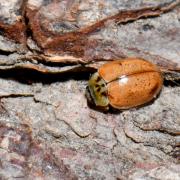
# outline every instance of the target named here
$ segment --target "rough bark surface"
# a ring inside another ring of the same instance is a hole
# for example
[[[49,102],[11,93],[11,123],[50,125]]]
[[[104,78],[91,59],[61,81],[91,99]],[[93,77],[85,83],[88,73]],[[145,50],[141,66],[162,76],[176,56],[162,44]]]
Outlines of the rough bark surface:
[[[97,179],[165,179],[180,180],[180,88],[179,84],[180,70],[180,0],[151,1],[141,0],[134,1],[126,0],[82,0],[0,0],[0,81],[1,85],[0,92],[0,179]],[[146,59],[158,65],[166,74],[165,86],[157,99],[149,104],[140,108],[123,111],[111,111],[104,113],[93,109],[88,106],[84,95],[90,73],[95,71],[103,62],[121,58],[134,56]],[[173,79],[177,80],[171,84]]]

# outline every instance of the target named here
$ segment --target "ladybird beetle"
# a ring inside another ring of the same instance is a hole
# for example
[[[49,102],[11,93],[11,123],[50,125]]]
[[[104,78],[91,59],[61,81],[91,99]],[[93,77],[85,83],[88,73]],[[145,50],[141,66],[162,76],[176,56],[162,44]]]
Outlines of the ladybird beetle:
[[[139,106],[149,102],[156,97],[159,93],[162,87],[163,83],[163,78],[161,72],[157,66],[145,60],[136,58],[127,58],[127,59],[112,61],[103,65],[99,68],[97,72],[92,75],[88,83],[86,90],[86,96],[89,103],[94,105],[98,108],[104,110],[108,110],[110,106],[116,109],[127,109]]]

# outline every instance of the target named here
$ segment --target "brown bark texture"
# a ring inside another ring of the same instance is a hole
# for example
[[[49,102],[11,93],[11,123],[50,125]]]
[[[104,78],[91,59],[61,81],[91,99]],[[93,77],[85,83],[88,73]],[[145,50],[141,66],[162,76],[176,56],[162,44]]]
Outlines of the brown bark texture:
[[[138,0],[134,1],[128,0],[17,0],[0,0],[0,7],[0,140],[0,179],[52,179],[56,180],[87,179],[123,180],[128,179],[164,179],[180,180],[180,175],[180,50],[180,0]],[[106,62],[127,57],[137,57],[146,59],[158,65],[164,74],[165,78],[163,89],[157,99],[145,106],[123,111],[111,110],[105,113],[89,107],[85,95],[85,91],[90,74],[96,71],[98,67]]]

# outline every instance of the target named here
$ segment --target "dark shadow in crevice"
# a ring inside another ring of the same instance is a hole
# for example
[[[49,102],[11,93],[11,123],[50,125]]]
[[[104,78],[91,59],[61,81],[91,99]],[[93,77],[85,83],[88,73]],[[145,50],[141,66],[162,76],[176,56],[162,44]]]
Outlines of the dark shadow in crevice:
[[[25,69],[18,68],[14,68],[16,69],[4,70],[0,70],[0,78],[7,79],[11,79],[19,82],[25,84],[39,83],[40,82],[44,84],[50,84],[56,82],[64,82],[72,79],[75,80],[88,80],[91,74],[94,73],[94,69],[90,68],[83,69],[80,71],[78,70],[77,72],[76,70],[71,72],[55,73],[45,73],[39,72],[35,70],[29,69],[23,68]]]
[[[78,62],[67,62],[69,63],[57,62],[47,61],[43,59],[41,60],[37,60],[38,62],[46,66],[51,67],[66,67],[64,66],[69,67],[67,66],[81,65],[83,66],[83,64]]]
[[[0,50],[0,55],[3,55],[8,56],[14,53],[15,52],[8,51]]]

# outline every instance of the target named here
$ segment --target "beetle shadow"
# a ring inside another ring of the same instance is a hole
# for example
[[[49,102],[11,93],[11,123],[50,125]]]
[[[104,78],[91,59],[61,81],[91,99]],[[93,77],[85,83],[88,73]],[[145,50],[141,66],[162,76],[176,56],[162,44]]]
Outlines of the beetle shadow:
[[[122,110],[116,109],[110,106],[109,109],[108,115],[109,114],[118,115],[122,113],[122,112],[126,110]]]
[[[95,104],[91,103],[87,100],[87,104],[89,108],[94,110],[94,111],[103,113],[104,114],[117,114],[117,115],[121,113],[122,111],[123,110],[116,109],[110,106],[109,105],[108,109],[102,108],[104,107],[96,106]]]

